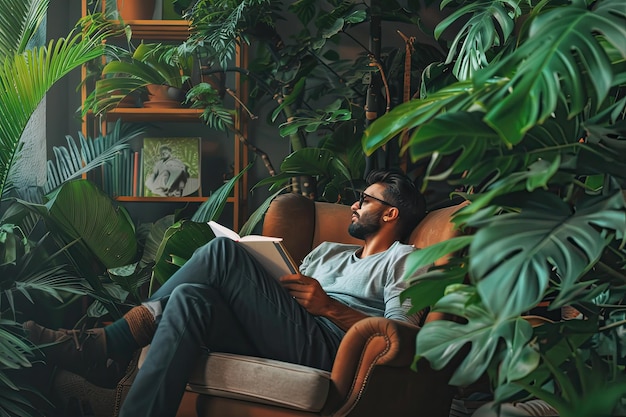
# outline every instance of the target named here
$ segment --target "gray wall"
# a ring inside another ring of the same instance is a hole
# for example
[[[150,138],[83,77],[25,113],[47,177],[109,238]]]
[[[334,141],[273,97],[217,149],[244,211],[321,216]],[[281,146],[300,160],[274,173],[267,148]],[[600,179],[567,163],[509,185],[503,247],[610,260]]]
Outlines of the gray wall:
[[[76,89],[80,82],[80,70],[76,69],[54,85],[47,95],[46,139],[49,159],[51,157],[52,146],[59,145],[65,145],[65,135],[77,136],[77,132],[81,130],[81,124],[76,112],[80,105],[80,94]],[[81,0],[50,0],[48,15],[47,35],[49,39],[56,39],[66,36],[78,21],[81,15]]]

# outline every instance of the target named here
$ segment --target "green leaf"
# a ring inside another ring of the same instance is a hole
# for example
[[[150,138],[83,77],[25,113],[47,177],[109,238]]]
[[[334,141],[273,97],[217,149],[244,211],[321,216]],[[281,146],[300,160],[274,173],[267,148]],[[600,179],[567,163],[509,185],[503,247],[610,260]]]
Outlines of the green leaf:
[[[432,265],[438,260],[445,256],[455,253],[468,246],[473,241],[473,236],[458,236],[432,245],[425,248],[419,248],[408,256],[405,268],[406,271],[404,279],[408,278],[419,268]]]
[[[334,161],[335,157],[331,151],[318,148],[305,148],[292,153],[283,160],[280,168],[282,173],[302,175],[323,175],[330,176],[329,174],[334,173],[337,168]]]
[[[626,57],[626,47],[623,41],[626,36],[626,17],[621,0],[597,2],[594,10],[588,10],[586,2],[573,2],[567,7],[557,7],[546,11],[538,16],[531,22],[528,39],[518,48],[499,62],[475,74],[474,81],[476,86],[483,85],[487,80],[501,76],[507,81],[499,94],[492,95],[485,103],[488,109],[484,121],[495,129],[502,139],[517,145],[530,128],[545,121],[555,110],[558,104],[565,105],[570,117],[582,112],[590,96],[593,103],[602,103],[612,85],[614,76],[611,62],[600,42],[600,35]]]
[[[447,63],[454,62],[454,74],[458,79],[463,80],[469,79],[475,71],[487,65],[489,61],[488,57],[494,48],[504,46],[514,30],[514,19],[520,15],[521,11],[518,5],[519,1],[497,1],[487,0],[485,1],[475,1],[464,5],[454,11],[437,25],[434,32],[435,38],[440,38],[445,31],[460,21],[464,22],[462,27],[456,30],[456,35],[448,51]]]
[[[446,268],[432,270],[418,276],[410,281],[409,286],[401,294],[401,300],[410,299],[411,303],[410,314],[416,313],[427,307],[431,307],[437,303],[444,295],[448,286],[459,284],[463,282],[467,273],[467,269],[466,265],[461,265],[451,269],[449,264]]]
[[[501,320],[481,303],[477,302],[474,291],[471,287],[457,286],[456,290],[447,294],[434,306],[432,311],[450,314],[467,320],[465,324],[443,320],[432,321],[424,325],[417,336],[415,361],[425,357],[434,369],[442,369],[460,353],[465,346],[469,345],[469,350],[453,374],[449,384],[460,386],[468,385],[478,380],[484,373],[497,352],[498,346],[502,341],[506,346],[501,353],[500,360],[504,363],[513,363],[513,358],[522,359],[528,362],[535,362],[532,350],[526,343],[532,337],[532,329],[529,323],[520,317]],[[516,376],[523,375],[524,369],[529,370],[530,366],[511,368]],[[505,373],[502,377],[507,381],[510,377]]]
[[[105,136],[100,136],[95,139],[85,137],[79,131],[80,147],[70,135],[66,136],[68,147],[52,147],[56,158],[55,162],[47,161],[48,174],[44,192],[49,193],[66,181],[75,179],[114,158],[118,152],[129,147],[128,142],[144,132],[141,128],[122,129],[120,119],[108,131]],[[107,145],[103,148],[97,149],[94,145],[99,140]]]
[[[474,88],[471,82],[465,81],[446,87],[424,99],[413,100],[399,105],[377,119],[365,130],[362,141],[364,150],[368,156],[382,146],[405,129],[412,129],[423,126],[445,110],[450,111],[455,111],[469,106]]]
[[[77,239],[89,249],[89,256],[96,256],[106,268],[112,268],[129,264],[134,260],[137,252],[137,243],[135,237],[135,228],[126,211],[121,206],[116,206],[111,198],[105,194],[89,181],[85,180],[75,180],[65,183],[49,196],[49,200],[45,205],[47,210],[44,214],[47,224],[54,230],[58,230],[70,241]]]
[[[9,170],[19,153],[21,136],[31,116],[48,90],[59,80],[74,69],[91,60],[100,57],[104,51],[103,40],[112,33],[110,24],[96,14],[84,18],[66,37],[56,40],[51,40],[46,46],[24,49],[39,25],[48,5],[48,1],[36,1],[20,2],[19,7],[7,0],[3,0],[0,4],[6,10],[11,10],[11,13],[4,13],[0,19],[3,23],[0,27],[0,46],[3,50],[0,59],[0,84],[4,86],[0,90],[0,150],[0,195],[2,195],[9,174]]]
[[[344,17],[344,20],[349,24],[355,24],[363,22],[367,20],[368,18],[367,14],[365,10],[354,10],[349,14]]]
[[[338,18],[331,27],[326,28],[322,31],[321,36],[324,38],[331,38],[341,31],[343,29],[345,22],[346,21],[342,18]]]
[[[165,283],[179,268],[180,261],[175,263],[170,260],[174,257],[181,259],[189,260],[195,250],[210,241],[215,237],[209,225],[205,222],[185,221],[181,221],[176,223],[167,230],[157,253],[155,265],[153,269],[152,284],[155,280],[160,284]]]
[[[552,323],[547,322],[534,328],[534,343],[539,349],[543,360],[532,372],[525,377],[503,383],[494,391],[496,401],[505,401],[519,396],[520,391],[531,388],[534,395],[538,398],[545,399],[553,406],[559,408],[559,401],[555,401],[547,390],[551,390],[550,385],[546,386],[553,372],[561,374],[565,371],[562,367],[591,336],[599,330],[597,320],[591,319],[584,320],[571,320]]]
[[[211,220],[217,220],[221,214],[235,185],[248,170],[252,166],[253,162],[241,170],[236,176],[235,176],[221,186],[215,191],[211,195],[198,209],[192,216],[191,220],[195,222],[207,222]]]
[[[272,112],[271,119],[274,123],[282,111],[290,106],[297,100],[300,98],[306,84],[306,78],[302,78],[297,81],[292,90],[289,94],[285,96],[279,106]]]
[[[270,195],[252,214],[241,228],[239,234],[241,236],[250,235],[253,231],[256,226],[263,218],[272,201],[280,194],[285,190],[281,189],[276,192]]]
[[[527,195],[527,202],[519,213],[512,213],[495,216],[470,224],[479,228],[470,246],[470,274],[477,286],[478,291],[490,311],[497,316],[506,317],[517,315],[532,308],[543,298],[553,266],[560,277],[564,290],[574,285],[586,270],[595,263],[608,243],[604,231],[617,231],[619,236],[623,236],[626,229],[626,215],[623,198],[619,192],[607,197],[587,197],[574,210],[553,194],[539,191]]]

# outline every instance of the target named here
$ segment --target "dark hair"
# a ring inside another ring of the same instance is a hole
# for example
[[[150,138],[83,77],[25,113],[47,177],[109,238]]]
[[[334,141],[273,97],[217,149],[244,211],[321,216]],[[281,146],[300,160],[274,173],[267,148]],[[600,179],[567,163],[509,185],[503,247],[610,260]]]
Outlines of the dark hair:
[[[424,196],[417,189],[413,181],[400,171],[388,170],[373,170],[366,177],[367,186],[378,183],[384,185],[385,189],[382,194],[385,200],[394,205],[399,211],[399,225],[402,231],[403,239],[406,239],[417,225],[424,217],[426,213],[426,204]]]

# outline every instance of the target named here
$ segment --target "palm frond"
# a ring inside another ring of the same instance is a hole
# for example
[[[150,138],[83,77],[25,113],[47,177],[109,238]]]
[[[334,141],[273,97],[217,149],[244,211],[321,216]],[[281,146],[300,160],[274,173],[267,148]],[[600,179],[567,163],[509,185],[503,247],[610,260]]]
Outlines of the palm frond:
[[[108,129],[106,135],[101,135],[94,139],[84,136],[82,132],[78,132],[79,144],[70,135],[66,136],[67,147],[59,146],[53,148],[56,161],[47,160],[47,180],[43,193],[48,194],[65,182],[77,178],[110,160],[114,158],[118,151],[129,147],[128,142],[144,132],[141,127],[123,128],[119,119],[112,128]]]
[[[0,196],[4,188],[10,168],[15,160],[21,136],[30,117],[50,87],[69,72],[90,60],[102,55],[104,48],[102,41],[110,34],[110,24],[92,16],[89,20],[82,21],[67,37],[50,41],[48,45],[27,50],[20,54],[11,54],[5,58],[0,66],[0,147],[3,151],[0,155]]]
[[[19,382],[15,382],[6,372],[20,368],[28,368],[32,366],[33,353],[36,349],[21,333],[21,324],[15,322],[11,320],[0,319],[0,349],[3,353],[0,358],[0,413],[5,413],[2,415],[18,415],[26,417],[42,415],[33,405],[31,399],[33,395],[45,401],[46,401],[37,391],[30,388]]]
[[[0,10],[8,11],[0,15],[0,57],[6,57],[23,53],[39,28],[45,17],[50,0],[25,0],[18,2],[10,0],[0,0]]]

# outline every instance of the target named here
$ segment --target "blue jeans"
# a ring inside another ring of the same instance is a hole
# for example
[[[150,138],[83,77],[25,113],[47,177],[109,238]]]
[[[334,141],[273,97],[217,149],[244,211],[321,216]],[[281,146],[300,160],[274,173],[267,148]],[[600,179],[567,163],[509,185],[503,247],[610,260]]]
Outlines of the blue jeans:
[[[196,251],[192,257],[152,296],[150,300],[160,300],[163,310],[148,354],[121,408],[120,417],[163,416],[175,416],[191,372],[203,350],[241,354],[268,358],[330,370],[343,333],[325,321],[310,314],[302,307],[238,244],[227,238],[216,238]]]

